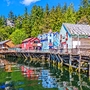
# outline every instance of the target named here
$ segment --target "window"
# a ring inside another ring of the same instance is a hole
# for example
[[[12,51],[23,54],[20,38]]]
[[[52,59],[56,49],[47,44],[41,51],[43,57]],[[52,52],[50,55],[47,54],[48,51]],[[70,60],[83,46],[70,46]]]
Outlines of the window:
[[[52,36],[50,32],[50,38]]]
[[[51,44],[51,40],[50,38],[50,42]]]
[[[40,36],[41,41],[42,40],[42,36]]]
[[[46,33],[46,38],[47,40],[48,36]]]
[[[60,40],[62,40],[62,35],[60,35]]]
[[[24,43],[24,48],[26,48],[26,43]]]
[[[39,43],[39,41],[34,41],[34,43]]]

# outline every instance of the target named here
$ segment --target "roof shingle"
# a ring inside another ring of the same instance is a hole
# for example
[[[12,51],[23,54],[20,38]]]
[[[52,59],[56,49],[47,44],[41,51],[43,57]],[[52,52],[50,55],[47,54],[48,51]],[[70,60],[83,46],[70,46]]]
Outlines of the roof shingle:
[[[69,32],[71,34],[84,35],[86,35],[90,36],[90,26],[88,25],[79,24],[75,24],[63,23],[63,24]]]

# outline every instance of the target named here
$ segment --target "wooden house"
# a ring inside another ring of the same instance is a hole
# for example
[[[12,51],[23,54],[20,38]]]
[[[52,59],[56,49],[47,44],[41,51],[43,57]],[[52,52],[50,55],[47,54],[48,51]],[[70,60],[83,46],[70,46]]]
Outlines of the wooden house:
[[[5,43],[9,49],[12,48],[14,48],[15,45],[14,44],[10,39],[9,41]]]
[[[49,49],[48,42],[48,34],[44,34],[42,35],[38,35],[39,40],[40,38],[40,42],[42,45],[42,51],[44,49],[45,50]]]
[[[12,42],[11,40],[4,40],[6,41],[1,41],[0,44],[0,50],[6,50],[11,49],[15,46]]]
[[[55,49],[59,49],[60,41],[59,33],[58,32],[54,32],[53,35],[53,48]]]
[[[15,45],[13,49],[16,51],[18,51],[22,50],[22,44],[18,44],[16,45]]]
[[[38,39],[39,38],[42,45],[42,50],[56,49],[58,49],[59,43],[59,33],[57,32],[48,31],[50,32],[46,33],[45,33],[41,35],[38,35]]]
[[[40,49],[41,46],[40,41],[38,38],[29,38],[25,39],[22,43],[22,47],[21,45],[22,49],[27,50],[33,50]]]
[[[64,48],[64,52],[69,52],[67,51],[71,52],[71,50],[75,50],[79,51],[81,49],[90,49],[90,26],[88,25],[79,24],[75,24],[63,23],[60,31],[60,46],[63,50]]]

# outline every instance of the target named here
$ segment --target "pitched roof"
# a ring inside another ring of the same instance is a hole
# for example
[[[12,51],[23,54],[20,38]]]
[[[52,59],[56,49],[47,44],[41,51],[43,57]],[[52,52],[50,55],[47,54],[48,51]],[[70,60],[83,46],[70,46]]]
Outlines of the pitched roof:
[[[1,41],[0,44],[1,45],[9,41],[10,40],[4,40],[6,41]]]
[[[75,24],[63,23],[64,27],[68,30],[69,33],[73,35],[73,34],[84,35],[88,35],[89,37],[90,33],[90,26],[88,25],[79,24]]]
[[[53,32],[54,36],[55,35],[59,34],[59,32]]]
[[[33,38],[29,41],[36,41],[40,39],[37,38]]]
[[[31,41],[31,42],[35,40],[40,40],[36,37],[31,37],[33,38],[28,38],[23,41],[24,42]]]
[[[6,41],[6,45],[11,48],[13,48],[15,46],[12,41],[8,41],[7,43]]]
[[[21,42],[26,42],[32,39],[33,38],[28,38],[24,40]]]

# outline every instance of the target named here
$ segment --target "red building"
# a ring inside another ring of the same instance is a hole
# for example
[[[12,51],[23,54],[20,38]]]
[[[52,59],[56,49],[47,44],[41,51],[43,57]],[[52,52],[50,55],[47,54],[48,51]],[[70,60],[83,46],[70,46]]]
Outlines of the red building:
[[[36,50],[41,48],[40,40],[37,38],[29,38],[25,39],[22,43],[22,49],[29,50]]]

